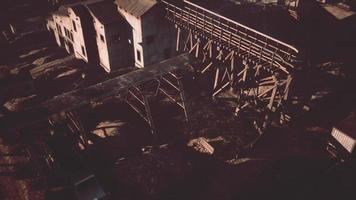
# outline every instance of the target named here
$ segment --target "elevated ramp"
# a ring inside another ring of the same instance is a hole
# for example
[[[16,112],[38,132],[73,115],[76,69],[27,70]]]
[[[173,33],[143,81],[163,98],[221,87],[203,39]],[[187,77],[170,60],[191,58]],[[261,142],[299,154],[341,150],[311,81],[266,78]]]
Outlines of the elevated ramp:
[[[0,128],[5,129],[18,129],[46,119],[52,115],[58,113],[71,111],[83,106],[88,105],[94,102],[99,102],[109,97],[116,97],[126,93],[132,88],[143,85],[153,80],[159,79],[168,74],[177,71],[187,70],[189,64],[191,61],[191,57],[187,54],[183,54],[152,65],[141,69],[140,69],[88,87],[68,92],[57,96],[39,104],[39,105],[24,111],[10,114],[4,117],[1,120]]]

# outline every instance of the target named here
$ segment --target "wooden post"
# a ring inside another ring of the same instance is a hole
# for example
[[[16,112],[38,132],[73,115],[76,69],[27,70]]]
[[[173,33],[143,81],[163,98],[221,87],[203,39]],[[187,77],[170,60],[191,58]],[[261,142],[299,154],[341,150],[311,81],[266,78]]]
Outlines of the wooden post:
[[[286,102],[288,99],[290,87],[290,85],[293,79],[291,75],[288,75],[287,81],[284,92],[284,96],[283,98]]]
[[[180,43],[181,29],[179,26],[177,29],[177,33],[176,48],[177,53],[179,50],[180,44],[179,46]]]
[[[214,85],[213,89],[215,90],[217,88],[219,77],[220,70],[218,66],[216,69],[215,78]]]
[[[151,132],[154,137],[154,143],[156,143],[158,138],[156,137],[158,137],[157,132],[153,119],[150,106],[148,96],[144,94],[143,95],[143,100],[146,113],[146,116],[151,129]]]
[[[275,80],[276,82],[272,91],[272,92],[268,106],[268,108],[272,110],[274,101],[276,94],[278,86],[278,82],[279,81]]]
[[[249,67],[247,61],[243,60],[245,61],[243,61],[244,69],[242,80],[244,83],[246,81],[248,69]]]
[[[183,84],[182,79],[183,78],[179,78],[178,80],[178,84],[180,92],[180,94],[182,102],[184,112],[186,123],[189,123],[190,119],[189,121],[189,108],[187,108],[186,102],[186,98]]]

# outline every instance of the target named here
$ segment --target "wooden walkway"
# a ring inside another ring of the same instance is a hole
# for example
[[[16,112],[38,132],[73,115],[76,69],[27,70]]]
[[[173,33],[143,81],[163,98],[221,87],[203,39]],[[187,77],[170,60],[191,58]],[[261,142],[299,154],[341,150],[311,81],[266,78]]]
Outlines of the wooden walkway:
[[[99,102],[109,97],[117,96],[131,88],[142,85],[146,82],[160,78],[168,73],[180,70],[186,70],[191,61],[191,57],[187,54],[183,54],[178,56],[171,58],[161,62],[114,78],[88,87],[68,92],[57,96],[51,99],[41,103],[33,108],[21,112],[9,114],[0,120],[0,128],[5,129],[16,130],[46,119],[52,115],[61,112],[70,111],[89,104],[92,102]]]

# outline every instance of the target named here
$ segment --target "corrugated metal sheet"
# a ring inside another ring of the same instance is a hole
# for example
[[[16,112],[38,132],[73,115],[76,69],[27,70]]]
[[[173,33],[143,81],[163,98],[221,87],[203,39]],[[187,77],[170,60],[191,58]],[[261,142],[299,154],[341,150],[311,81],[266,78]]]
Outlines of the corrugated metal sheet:
[[[116,0],[115,2],[119,7],[132,15],[136,17],[140,17],[143,15],[155,5],[157,4],[157,1],[155,0]]]
[[[334,127],[331,134],[348,152],[352,153],[354,149],[356,142],[355,140],[346,134],[335,128]]]

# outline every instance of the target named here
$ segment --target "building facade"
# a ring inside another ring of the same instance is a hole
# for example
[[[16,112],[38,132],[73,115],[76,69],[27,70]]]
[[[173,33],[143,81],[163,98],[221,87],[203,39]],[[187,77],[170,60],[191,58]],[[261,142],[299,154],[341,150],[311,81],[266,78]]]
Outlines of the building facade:
[[[104,2],[100,2],[93,4],[87,6],[93,18],[94,27],[96,32],[95,34],[99,57],[99,64],[104,68],[106,72],[110,72],[121,68],[125,68],[133,65],[133,53],[132,34],[132,30],[130,25],[126,21],[120,14],[117,10],[116,5],[111,2],[106,1]]]
[[[175,37],[174,27],[170,26],[164,18],[165,12],[164,8],[155,0],[116,0],[115,2],[117,5],[120,13],[132,27],[133,35],[133,43],[135,62],[135,66],[141,68],[145,66],[159,62],[168,58],[176,54],[175,47],[175,42],[174,35]]]
[[[95,40],[95,29],[93,23],[93,19],[89,12],[85,6],[84,2],[83,4],[79,4],[68,6],[68,11],[70,19],[72,26],[72,31],[74,38],[74,53],[77,58],[82,59],[86,62],[94,64],[97,64],[98,60],[98,55],[97,46]]]
[[[95,36],[95,29],[93,23],[93,19],[86,6],[87,5],[101,1],[102,0],[95,0],[90,1],[86,1],[73,4],[65,5],[59,7],[58,11],[52,13],[52,17],[47,20],[47,28],[52,30],[58,46],[66,48],[68,53],[73,53],[77,59],[81,59],[88,63],[97,64],[99,59],[98,58],[98,54]]]
[[[56,42],[58,46],[62,47],[66,49],[68,53],[74,53],[74,46],[73,48],[74,38],[72,31],[71,33],[72,26],[71,28],[71,23],[68,12],[65,8],[58,8],[60,9],[56,12],[52,13],[52,17],[53,23],[49,20],[47,23],[48,25],[52,24],[52,26],[47,26],[50,28],[52,27]]]

